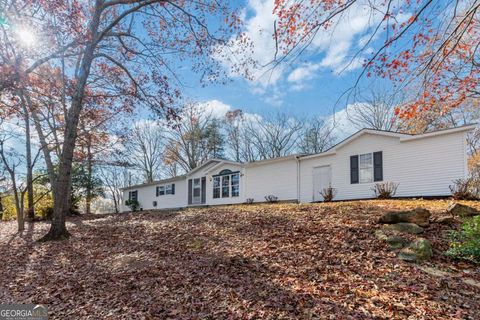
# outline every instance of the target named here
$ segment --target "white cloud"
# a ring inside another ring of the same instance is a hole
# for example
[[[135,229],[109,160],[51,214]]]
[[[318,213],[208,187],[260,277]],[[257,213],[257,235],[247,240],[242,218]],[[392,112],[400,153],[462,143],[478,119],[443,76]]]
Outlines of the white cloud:
[[[321,29],[301,57],[308,62],[290,61],[290,65],[282,64],[272,69],[271,63],[275,57],[276,45],[273,35],[274,21],[279,18],[273,14],[274,0],[249,0],[242,14],[245,23],[244,32],[253,45],[253,49],[245,52],[237,39],[233,38],[227,53],[223,52],[215,57],[228,69],[232,70],[231,77],[239,76],[238,71],[231,67],[236,64],[241,65],[245,61],[253,60],[257,62],[256,67],[250,68],[251,86],[252,92],[262,96],[267,103],[274,105],[282,105],[282,98],[288,90],[299,91],[312,87],[308,84],[324,70],[333,71],[334,75],[349,72],[362,67],[365,57],[370,53],[369,49],[355,57],[356,52],[365,46],[372,35],[375,26],[383,20],[383,14],[378,10],[373,10],[366,0],[353,4],[347,11],[334,20],[331,27],[327,30]],[[274,90],[282,92],[282,94],[275,94]],[[378,34],[373,39],[378,39]]]
[[[226,104],[221,101],[217,100],[213,99],[215,100],[212,100],[200,103],[200,107],[204,109],[204,111],[216,118],[220,119],[225,117],[225,114],[233,109],[230,105]]]

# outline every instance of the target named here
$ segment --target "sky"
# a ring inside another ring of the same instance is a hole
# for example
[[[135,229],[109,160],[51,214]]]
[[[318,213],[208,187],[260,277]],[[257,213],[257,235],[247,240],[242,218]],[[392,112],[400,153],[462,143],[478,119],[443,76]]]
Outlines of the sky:
[[[182,89],[185,97],[192,100],[210,104],[214,112],[222,112],[229,109],[241,109],[245,112],[262,114],[276,112],[284,112],[301,116],[319,115],[327,117],[345,108],[347,101],[339,99],[356,81],[362,69],[362,62],[373,49],[368,48],[352,61],[355,54],[359,51],[376,22],[381,20],[381,14],[371,16],[371,10],[358,4],[330,30],[318,33],[308,50],[299,58],[287,64],[283,64],[270,71],[265,68],[255,69],[255,79],[251,81],[230,72],[230,82],[225,85],[211,85],[200,87],[194,82],[186,82]],[[274,22],[273,7],[274,0],[243,0],[240,5],[244,24],[244,30],[252,41],[254,46],[252,57],[263,65],[273,60],[275,48],[275,43],[272,36]],[[228,70],[230,66],[228,61],[223,61],[219,58],[220,63]],[[389,86],[386,82],[376,81],[375,86]],[[187,73],[185,78],[190,78]]]

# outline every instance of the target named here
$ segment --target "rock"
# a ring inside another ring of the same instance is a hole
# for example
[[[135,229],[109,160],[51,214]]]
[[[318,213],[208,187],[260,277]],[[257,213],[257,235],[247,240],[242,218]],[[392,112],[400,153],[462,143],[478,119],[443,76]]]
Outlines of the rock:
[[[480,215],[480,213],[477,209],[464,205],[457,203],[453,203],[448,207],[447,212],[453,216],[464,217],[470,217],[478,215]]]
[[[392,249],[400,249],[404,247],[408,242],[407,240],[399,236],[394,236],[396,235],[392,236],[391,236],[386,239],[386,243],[388,243],[391,250]]]
[[[382,229],[383,230],[388,232],[389,231],[405,233],[414,234],[418,234],[423,233],[424,229],[416,224],[412,223],[408,223],[403,222],[399,223],[388,225],[383,226]]]
[[[410,262],[419,262],[424,261],[430,259],[433,255],[433,250],[431,244],[427,239],[421,238],[417,238],[405,248],[401,250],[398,256],[399,259]]]
[[[449,216],[444,216],[438,217],[435,221],[436,223],[446,225],[454,225],[459,221],[452,216],[448,215]]]
[[[387,241],[385,240],[389,237],[381,230],[376,230],[375,233],[376,238],[381,241]]]
[[[392,224],[404,222],[410,223],[414,223],[420,226],[425,227],[429,224],[430,213],[427,209],[421,208],[417,208],[410,211],[397,211],[389,212],[380,217],[379,223],[388,224]]]
[[[404,247],[408,242],[407,240],[397,235],[390,235],[390,236],[386,234],[381,230],[376,230],[375,232],[375,236],[381,241],[385,242],[389,245],[390,249],[399,249]]]

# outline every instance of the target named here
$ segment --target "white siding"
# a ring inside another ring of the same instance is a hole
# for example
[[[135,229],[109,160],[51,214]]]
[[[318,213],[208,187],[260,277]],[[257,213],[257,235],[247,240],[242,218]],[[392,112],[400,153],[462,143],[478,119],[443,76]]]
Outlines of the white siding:
[[[253,164],[246,167],[245,192],[245,199],[253,198],[255,202],[264,202],[267,195],[274,195],[280,200],[297,200],[297,161],[294,159],[288,159],[271,162],[267,162],[263,164]]]
[[[449,186],[453,180],[465,177],[466,173],[464,132],[446,134],[415,140],[401,142],[399,138],[376,135],[367,133],[345,145],[333,155],[322,157],[301,160],[300,188],[301,192],[300,201],[305,202],[312,201],[313,195],[313,187],[312,175],[313,167],[330,164],[332,168],[332,187],[337,188],[336,200],[370,198],[374,196],[372,189],[375,183],[368,183],[350,184],[350,156],[379,151],[383,151],[383,181],[395,182],[399,184],[396,196],[441,196],[450,194]]]
[[[129,191],[138,191],[138,200],[140,204],[140,208],[144,210],[159,209],[163,209],[185,207],[187,204],[186,183],[186,179],[180,179],[175,181],[166,183],[160,183],[156,185],[141,186],[137,188],[125,190],[123,193],[123,198],[122,211],[131,211],[125,204],[125,200],[128,200]],[[156,188],[155,187],[175,183],[175,195],[168,195],[156,196]],[[153,205],[153,201],[157,201],[157,205],[155,208]]]

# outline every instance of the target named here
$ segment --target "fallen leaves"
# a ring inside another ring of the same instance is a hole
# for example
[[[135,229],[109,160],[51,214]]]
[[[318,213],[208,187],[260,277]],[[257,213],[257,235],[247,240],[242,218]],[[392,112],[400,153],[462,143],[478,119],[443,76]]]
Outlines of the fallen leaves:
[[[448,227],[436,223],[425,229],[424,236],[432,242],[436,250],[433,260],[423,267],[438,269],[440,273],[426,272],[411,264],[398,261],[395,253],[375,238],[376,221],[381,214],[391,209],[409,209],[425,205],[434,215],[440,215],[449,203],[445,201],[365,201],[322,204],[307,204],[243,205],[192,209],[169,213],[158,212],[72,218],[68,223],[74,237],[64,242],[40,243],[35,242],[48,228],[48,224],[38,223],[20,236],[15,236],[15,223],[0,223],[0,248],[4,262],[0,268],[0,302],[43,303],[48,305],[52,319],[75,318],[134,319],[173,318],[177,319],[208,318],[253,319],[303,318],[400,319],[406,318],[443,319],[474,319],[480,317],[479,287],[473,284],[480,282],[479,270],[475,266],[451,260],[440,253],[448,244],[442,236]]]

